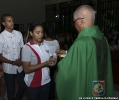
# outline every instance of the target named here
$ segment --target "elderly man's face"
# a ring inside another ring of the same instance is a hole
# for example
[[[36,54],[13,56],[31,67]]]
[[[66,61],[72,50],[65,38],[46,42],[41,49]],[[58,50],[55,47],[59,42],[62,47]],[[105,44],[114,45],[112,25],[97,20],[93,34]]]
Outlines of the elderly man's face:
[[[76,19],[75,17],[73,23],[74,21],[74,25],[78,32],[82,31],[81,30],[82,23],[81,20],[85,18],[78,18]]]

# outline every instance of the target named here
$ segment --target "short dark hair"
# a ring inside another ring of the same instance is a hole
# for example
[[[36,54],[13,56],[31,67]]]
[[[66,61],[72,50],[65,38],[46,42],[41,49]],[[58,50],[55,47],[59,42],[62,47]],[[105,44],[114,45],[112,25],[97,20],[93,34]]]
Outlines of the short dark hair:
[[[44,30],[42,23],[43,22],[34,22],[29,25],[29,30],[28,28],[29,32],[31,31],[32,33],[36,27],[39,26],[41,26]]]
[[[3,14],[1,18],[1,21],[4,22],[5,22],[5,18],[10,16],[11,17],[13,16],[9,14]]]

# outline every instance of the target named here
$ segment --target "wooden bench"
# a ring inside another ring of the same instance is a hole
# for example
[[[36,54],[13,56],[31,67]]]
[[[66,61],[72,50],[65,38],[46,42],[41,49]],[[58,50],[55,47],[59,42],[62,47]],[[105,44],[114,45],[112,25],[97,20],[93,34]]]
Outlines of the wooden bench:
[[[119,62],[118,64],[116,63],[112,63],[112,67],[113,77],[113,81],[115,85],[116,83],[119,87]]]
[[[112,51],[110,52],[111,56],[112,68],[113,76],[113,80],[114,84],[115,84],[119,85],[119,50],[114,50],[116,51]]]
[[[119,63],[119,50],[114,50],[116,51],[112,51],[110,52],[111,56],[111,59],[112,63]]]

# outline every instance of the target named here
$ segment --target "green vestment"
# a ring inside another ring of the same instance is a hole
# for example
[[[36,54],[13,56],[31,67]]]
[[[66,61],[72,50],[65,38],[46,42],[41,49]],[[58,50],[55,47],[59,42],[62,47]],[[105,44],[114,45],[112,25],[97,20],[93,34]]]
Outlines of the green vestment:
[[[78,100],[82,98],[82,99],[87,100],[82,97],[92,97],[92,100],[94,100],[96,96],[94,95],[93,94],[93,82],[96,81],[104,81],[105,84],[104,87],[103,86],[105,94],[99,97],[113,97],[114,90],[113,89],[112,67],[111,64],[110,52],[108,44],[105,38],[97,26],[92,26],[87,28],[86,28],[82,31],[79,34],[77,38],[69,50],[67,55],[58,63],[58,71],[56,77],[56,87],[57,93],[59,100]]]

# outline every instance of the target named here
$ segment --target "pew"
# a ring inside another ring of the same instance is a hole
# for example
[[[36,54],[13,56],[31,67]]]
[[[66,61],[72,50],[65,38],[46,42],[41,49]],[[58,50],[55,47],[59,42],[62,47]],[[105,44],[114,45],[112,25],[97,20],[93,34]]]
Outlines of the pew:
[[[116,63],[112,63],[112,67],[113,77],[113,81],[115,85],[116,83],[119,87],[119,62],[118,64]]]
[[[111,59],[112,63],[119,63],[119,50],[114,50],[116,51],[110,51],[111,57]]]
[[[115,84],[119,85],[119,50],[114,50],[116,51],[110,51],[111,56],[112,68],[113,76],[113,80],[114,84]]]

